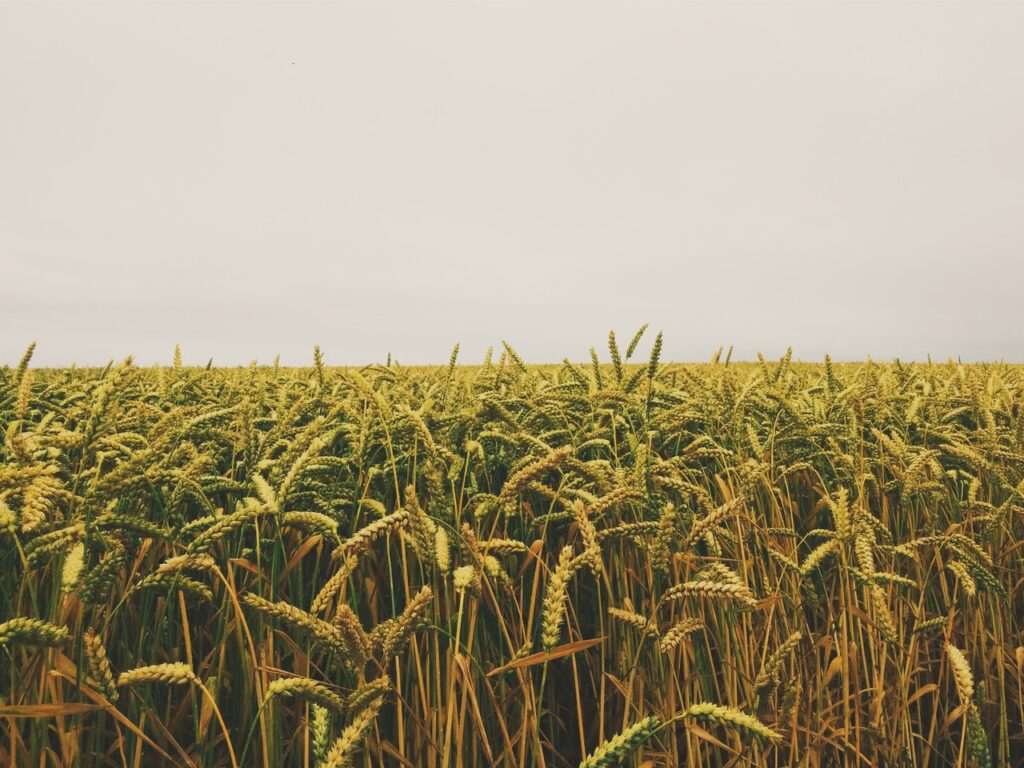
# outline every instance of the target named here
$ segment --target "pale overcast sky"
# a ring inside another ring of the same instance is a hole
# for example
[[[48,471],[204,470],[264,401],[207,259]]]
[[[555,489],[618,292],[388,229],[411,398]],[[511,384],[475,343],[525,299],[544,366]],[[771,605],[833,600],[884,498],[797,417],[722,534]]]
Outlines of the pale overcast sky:
[[[101,363],[133,353],[139,363],[169,362],[177,341],[191,363],[245,364],[252,358],[304,365],[319,342],[329,364],[367,363],[392,353],[404,363],[444,362],[456,341],[468,363],[505,337],[529,361],[581,359],[614,328],[627,339],[642,321],[664,330],[666,358],[705,361],[718,346],[735,344],[737,357],[778,356],[791,344],[799,358],[940,358],[1024,360],[1024,3],[482,3],[288,4],[0,4],[0,362],[15,362],[31,339],[38,340],[37,364]]]

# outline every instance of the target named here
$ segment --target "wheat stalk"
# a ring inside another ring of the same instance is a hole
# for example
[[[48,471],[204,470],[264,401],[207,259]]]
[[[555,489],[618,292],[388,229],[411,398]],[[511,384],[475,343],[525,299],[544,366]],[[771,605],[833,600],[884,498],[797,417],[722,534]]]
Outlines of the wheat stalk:
[[[661,724],[660,720],[653,716],[648,716],[632,725],[604,742],[580,763],[580,768],[600,768],[617,765],[626,757],[633,753],[656,733]]]
[[[101,640],[92,629],[88,629],[83,636],[83,645],[90,672],[91,677],[95,684],[104,694],[111,703],[117,703],[118,693],[104,645]]]
[[[143,666],[123,672],[117,677],[117,686],[121,687],[132,686],[154,682],[175,685],[185,685],[199,682],[192,670],[187,664],[176,662]]]
[[[344,701],[325,684],[305,677],[293,677],[291,678],[279,678],[273,681],[268,685],[266,695],[267,700],[275,698],[299,698],[310,702],[324,708],[340,713],[345,707]]]
[[[744,584],[711,581],[703,579],[681,583],[669,588],[663,595],[663,600],[676,600],[684,597],[701,596],[713,599],[721,599],[733,601],[749,606],[756,606],[757,602],[752,592]]]
[[[782,740],[781,735],[763,724],[756,718],[741,711],[731,707],[709,703],[700,703],[688,707],[679,717],[684,718],[689,718],[717,723],[764,739],[774,743]]]
[[[352,754],[358,747],[362,740],[365,733],[373,723],[377,716],[380,704],[378,699],[360,710],[334,743],[324,762],[324,768],[349,768],[352,764]]]
[[[68,628],[64,626],[59,626],[43,620],[21,617],[16,617],[0,624],[0,645],[7,645],[14,643],[42,646],[58,646],[67,641],[69,634]]]

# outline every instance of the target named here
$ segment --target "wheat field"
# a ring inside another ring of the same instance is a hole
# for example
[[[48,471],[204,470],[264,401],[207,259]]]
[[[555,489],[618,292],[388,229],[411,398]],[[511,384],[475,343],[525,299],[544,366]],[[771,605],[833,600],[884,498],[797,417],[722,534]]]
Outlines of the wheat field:
[[[394,362],[355,369],[326,368],[318,348],[310,368],[182,366],[137,367],[130,358],[102,369],[34,369],[29,352],[0,376],[0,766],[508,766],[1011,766],[1024,764],[1024,552],[1024,369],[1006,364],[792,362],[736,363],[720,353],[705,365],[661,362],[661,338],[640,331],[621,347],[613,334],[587,364],[528,366],[508,344],[478,365],[460,366],[456,347],[447,366],[407,368]]]

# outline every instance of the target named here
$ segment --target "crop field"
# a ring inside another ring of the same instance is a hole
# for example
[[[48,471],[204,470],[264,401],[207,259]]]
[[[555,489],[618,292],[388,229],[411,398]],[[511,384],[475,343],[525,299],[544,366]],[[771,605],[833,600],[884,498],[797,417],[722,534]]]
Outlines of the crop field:
[[[609,766],[1024,766],[1024,368],[1003,364],[793,362],[737,363],[721,352],[704,365],[660,361],[661,337],[641,331],[621,344],[613,337],[585,364],[529,366],[506,344],[479,364],[424,367],[326,368],[318,348],[309,368],[183,366],[179,352],[167,366],[36,369],[26,357],[0,376],[0,766],[423,766],[431,768]]]

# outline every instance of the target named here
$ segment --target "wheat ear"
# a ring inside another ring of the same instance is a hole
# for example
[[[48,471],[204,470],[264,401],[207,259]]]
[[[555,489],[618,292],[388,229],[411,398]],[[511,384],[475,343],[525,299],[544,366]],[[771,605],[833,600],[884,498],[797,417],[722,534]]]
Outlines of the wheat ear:
[[[604,742],[580,763],[580,768],[603,768],[616,765],[650,739],[658,729],[661,723],[657,717],[649,716],[627,728]]]

